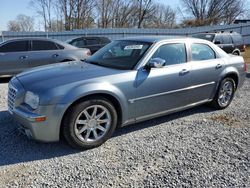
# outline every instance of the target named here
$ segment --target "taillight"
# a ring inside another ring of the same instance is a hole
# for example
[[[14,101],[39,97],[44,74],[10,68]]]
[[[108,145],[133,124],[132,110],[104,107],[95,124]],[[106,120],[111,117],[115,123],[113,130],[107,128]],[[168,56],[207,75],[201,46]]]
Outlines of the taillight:
[[[246,45],[243,46],[243,50],[245,53],[246,47]]]
[[[92,55],[90,50],[89,52],[88,50],[87,55],[90,56]]]
[[[247,65],[245,61],[244,64],[244,71],[247,72]]]

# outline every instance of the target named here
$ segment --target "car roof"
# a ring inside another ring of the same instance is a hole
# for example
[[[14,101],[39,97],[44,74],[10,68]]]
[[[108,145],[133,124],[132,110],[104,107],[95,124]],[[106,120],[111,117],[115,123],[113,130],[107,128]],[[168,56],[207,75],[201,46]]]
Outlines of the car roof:
[[[77,48],[73,46],[59,40],[55,39],[39,37],[24,37],[22,38],[17,38],[9,39],[1,43],[2,45],[2,43],[6,43],[16,41],[32,40],[35,40],[48,41],[54,42],[63,46],[66,48],[70,48],[74,49]]]
[[[168,41],[182,39],[196,40],[198,40],[190,37],[182,36],[169,35],[165,35],[167,36],[143,36],[131,37],[120,39],[117,40],[129,40],[134,41],[147,42],[154,43],[162,41]]]
[[[211,32],[207,33],[198,33],[194,35],[198,35],[200,34],[207,35],[205,34],[209,35],[241,35],[239,33],[235,32],[216,32],[218,33],[214,32]]]

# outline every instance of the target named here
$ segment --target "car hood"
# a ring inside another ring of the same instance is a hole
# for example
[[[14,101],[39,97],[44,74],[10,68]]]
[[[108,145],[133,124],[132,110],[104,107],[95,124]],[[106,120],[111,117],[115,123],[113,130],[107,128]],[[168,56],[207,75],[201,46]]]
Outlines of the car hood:
[[[61,86],[66,85],[78,84],[82,82],[87,82],[88,80],[92,80],[96,78],[100,78],[104,76],[118,74],[125,71],[124,70],[120,70],[108,68],[91,64],[86,63],[81,61],[74,61],[70,62],[61,63],[50,65],[38,67],[22,73],[17,75],[16,78],[20,81],[23,86],[25,90],[33,91],[37,93],[41,93],[43,91],[53,88]]]

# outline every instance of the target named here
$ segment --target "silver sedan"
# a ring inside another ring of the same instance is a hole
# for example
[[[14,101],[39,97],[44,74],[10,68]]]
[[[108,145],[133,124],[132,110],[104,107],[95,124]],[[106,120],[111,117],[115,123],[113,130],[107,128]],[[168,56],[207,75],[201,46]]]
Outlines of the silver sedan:
[[[97,147],[109,139],[117,127],[123,126],[157,117],[206,103],[211,103],[216,109],[223,109],[229,106],[234,96],[236,90],[242,86],[246,73],[246,65],[242,57],[229,55],[211,42],[198,39],[171,37],[143,37],[131,38],[113,41],[85,61],[58,64],[54,66],[41,67],[18,75],[10,81],[8,99],[9,111],[17,120],[28,137],[45,142],[58,141],[62,134],[73,147],[88,148]]]
[[[44,38],[21,38],[19,39],[12,39],[4,42],[0,44],[0,77],[11,76],[33,67],[61,62],[80,60],[86,59],[90,54],[90,49],[80,49],[66,43],[55,40]]]

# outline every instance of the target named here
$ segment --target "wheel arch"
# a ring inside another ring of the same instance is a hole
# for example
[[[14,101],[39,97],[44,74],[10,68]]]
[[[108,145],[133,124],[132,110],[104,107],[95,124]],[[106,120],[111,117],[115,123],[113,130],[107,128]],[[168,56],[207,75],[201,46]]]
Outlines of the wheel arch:
[[[126,115],[126,113],[124,109],[123,111],[124,106],[120,100],[115,96],[109,93],[103,92],[100,92],[96,93],[92,93],[79,97],[67,106],[64,112],[63,113],[59,126],[60,126],[59,134],[61,138],[62,132],[62,124],[66,117],[66,114],[69,113],[70,109],[75,105],[83,101],[93,98],[101,97],[106,99],[111,102],[115,109],[117,113],[118,121],[117,127],[121,126],[123,122]]]

